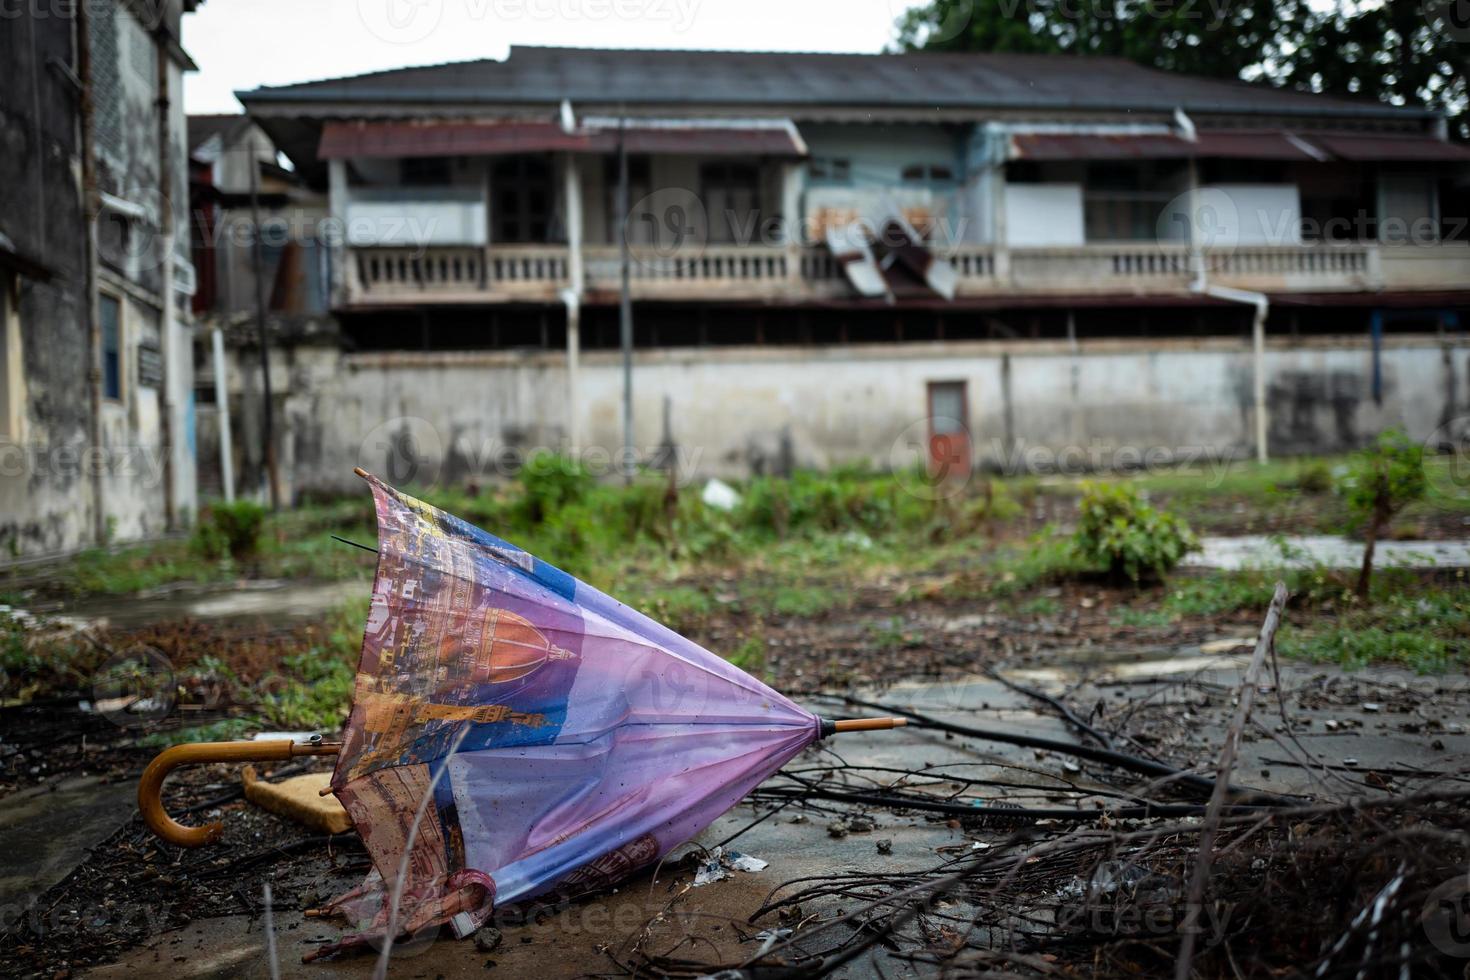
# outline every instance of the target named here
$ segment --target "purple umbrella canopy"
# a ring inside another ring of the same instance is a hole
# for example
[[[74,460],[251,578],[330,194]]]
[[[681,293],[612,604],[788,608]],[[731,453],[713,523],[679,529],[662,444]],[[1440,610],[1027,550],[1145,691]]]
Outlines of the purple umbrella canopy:
[[[460,938],[484,924],[495,907],[530,899],[564,900],[605,888],[687,842],[825,732],[822,720],[732,664],[631,608],[500,539],[364,474],[375,495],[380,553],[351,711],[331,785],[362,836],[374,866],[363,885],[325,905],[323,913],[346,915],[359,931],[318,950],[311,958],[448,923]]]

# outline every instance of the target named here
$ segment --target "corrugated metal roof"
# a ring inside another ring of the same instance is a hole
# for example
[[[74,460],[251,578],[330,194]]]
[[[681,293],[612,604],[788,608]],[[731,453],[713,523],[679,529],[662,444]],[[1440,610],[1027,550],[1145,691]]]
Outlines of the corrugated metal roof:
[[[1305,134],[1283,132],[1201,131],[1196,142],[1168,134],[1022,133],[1012,137],[1016,152],[1020,159],[1044,161],[1073,160],[1220,158],[1317,162],[1334,159],[1360,162],[1381,161],[1470,162],[1470,148],[1414,134],[1388,136]]]
[[[432,120],[419,122],[330,122],[325,124],[317,153],[319,159],[354,157],[418,157],[564,151],[568,152],[607,153],[617,150],[618,132],[615,127],[586,128],[568,132],[555,122],[499,121],[453,122]],[[793,127],[721,125],[697,125],[692,121],[685,125],[628,126],[623,136],[629,153],[692,153],[797,157],[806,155]]]
[[[800,105],[978,109],[996,107],[1170,111],[1297,114],[1327,116],[1427,117],[1430,111],[1284,90],[1241,82],[1165,73],[1121,59],[1062,55],[915,53],[878,55],[667,50],[609,50],[512,46],[509,58],[418,67],[241,92],[247,106],[279,102],[442,103],[448,105],[549,104],[563,100],[602,105]]]
[[[1013,143],[1020,158],[1039,161],[1056,160],[1176,159],[1192,157],[1273,160],[1313,161],[1321,159],[1321,155],[1313,155],[1311,148],[1281,132],[1200,132],[1196,141],[1169,134],[1025,133],[1014,136]]]
[[[1366,162],[1388,162],[1397,161],[1470,163],[1470,147],[1443,141],[1429,137],[1413,137],[1358,135],[1324,135],[1312,134],[1309,139],[1342,160]]]

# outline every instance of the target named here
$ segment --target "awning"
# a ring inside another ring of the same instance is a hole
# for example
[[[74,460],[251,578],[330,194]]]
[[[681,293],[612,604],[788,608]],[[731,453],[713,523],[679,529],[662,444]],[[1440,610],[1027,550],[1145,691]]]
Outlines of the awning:
[[[1426,162],[1470,162],[1470,147],[1421,135],[1332,135],[1312,134],[1307,138],[1340,159],[1361,162],[1384,162],[1403,161]]]
[[[557,151],[586,151],[591,137],[582,133],[566,133],[557,123],[514,121],[492,122],[437,122],[329,122],[324,125],[317,158],[330,159],[353,157],[417,157],[503,154]]]
[[[1182,159],[1191,157],[1302,161],[1317,161],[1323,157],[1302,141],[1282,132],[1200,132],[1195,142],[1173,134],[1028,133],[1014,135],[1013,140],[1017,156],[1022,159],[1052,161],[1061,160]]]
[[[534,121],[330,122],[325,125],[317,153],[320,159],[355,157],[404,157],[492,155],[541,152],[610,153],[617,150],[619,136],[617,119],[588,120],[568,133],[559,123]],[[804,157],[807,149],[790,120],[646,120],[630,121],[622,134],[629,153]]]

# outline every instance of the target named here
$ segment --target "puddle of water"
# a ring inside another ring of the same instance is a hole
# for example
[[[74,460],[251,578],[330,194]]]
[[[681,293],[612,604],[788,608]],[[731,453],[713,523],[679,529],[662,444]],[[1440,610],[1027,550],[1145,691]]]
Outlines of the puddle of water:
[[[96,597],[50,609],[36,609],[37,613],[61,613],[70,621],[133,627],[166,620],[188,618],[205,620],[306,619],[318,617],[354,599],[368,597],[372,585],[366,580],[318,583],[281,580],[242,581],[242,582],[206,589],[184,588],[149,595]]]

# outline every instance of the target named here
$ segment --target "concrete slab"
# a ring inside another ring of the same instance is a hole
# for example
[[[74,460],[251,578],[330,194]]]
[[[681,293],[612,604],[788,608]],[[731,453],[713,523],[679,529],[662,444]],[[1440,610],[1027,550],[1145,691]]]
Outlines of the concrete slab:
[[[5,859],[0,877],[0,913],[6,917],[3,925],[26,910],[34,899],[65,877],[85,856],[88,850],[105,839],[130,817],[136,806],[136,785],[132,783],[108,783],[91,776],[38,786],[10,795],[0,809],[0,840],[4,841]]]
[[[1337,536],[1287,536],[1245,535],[1201,538],[1201,550],[1185,556],[1183,566],[1227,570],[1323,567],[1349,569],[1361,566],[1364,543]],[[1470,568],[1470,541],[1391,540],[1378,542],[1375,551],[1375,567],[1430,568]]]

